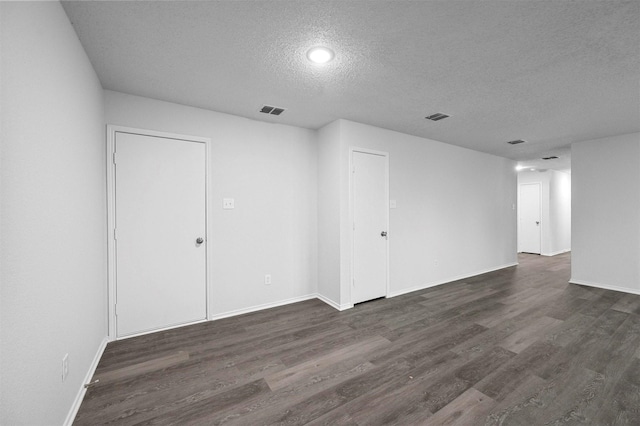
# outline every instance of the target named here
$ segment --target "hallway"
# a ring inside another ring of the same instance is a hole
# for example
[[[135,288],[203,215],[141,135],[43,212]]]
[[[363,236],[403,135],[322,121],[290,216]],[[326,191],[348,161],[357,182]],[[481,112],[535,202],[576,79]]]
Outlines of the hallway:
[[[570,253],[551,257],[521,254],[517,266],[389,299],[381,299],[341,312],[315,300],[110,343],[93,378],[101,381],[89,389],[75,421],[79,425],[108,424],[335,424],[524,425],[580,422],[586,424],[640,424],[640,296],[569,284]]]

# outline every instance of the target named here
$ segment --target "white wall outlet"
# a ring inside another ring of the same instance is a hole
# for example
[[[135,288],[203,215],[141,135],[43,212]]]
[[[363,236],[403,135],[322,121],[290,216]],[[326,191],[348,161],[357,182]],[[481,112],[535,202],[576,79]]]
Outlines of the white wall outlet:
[[[223,209],[234,209],[234,199],[232,198],[223,198]]]
[[[270,274],[266,274],[264,278],[264,281],[265,285],[271,285],[272,281],[271,275]]]
[[[64,382],[66,379],[68,375],[69,369],[69,355],[67,352],[62,359],[62,381]]]

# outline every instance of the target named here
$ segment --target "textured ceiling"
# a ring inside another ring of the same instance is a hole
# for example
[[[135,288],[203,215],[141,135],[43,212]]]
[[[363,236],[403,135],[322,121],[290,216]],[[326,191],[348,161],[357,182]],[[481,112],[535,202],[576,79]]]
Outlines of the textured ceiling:
[[[588,1],[286,1],[151,2],[62,2],[104,88],[256,119],[317,129],[339,117],[441,141],[533,164],[542,156],[562,154],[560,159],[543,162],[545,168],[566,169],[570,155],[569,144],[578,141],[640,131],[640,1]],[[314,45],[327,45],[337,53],[333,62],[323,66],[309,64],[304,53]],[[279,117],[257,113],[263,103],[288,109]],[[434,112],[448,113],[453,117],[434,123],[423,118]],[[505,143],[516,138],[529,141],[516,147]]]

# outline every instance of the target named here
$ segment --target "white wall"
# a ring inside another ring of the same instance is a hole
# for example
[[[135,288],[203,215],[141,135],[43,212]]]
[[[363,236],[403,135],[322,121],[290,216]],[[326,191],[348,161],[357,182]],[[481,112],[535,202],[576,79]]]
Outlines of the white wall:
[[[339,208],[342,232],[340,236],[341,276],[341,294],[340,304],[346,306],[350,304],[349,284],[351,275],[349,207],[349,147],[357,147],[390,152],[390,198],[397,201],[397,208],[390,210],[390,292],[392,296],[511,265],[516,264],[516,212],[513,208],[516,202],[516,175],[513,161],[426,139],[339,119],[339,131],[333,135],[340,138],[340,206],[331,205],[334,210]],[[320,176],[326,163],[320,162]]]
[[[571,250],[571,175],[567,173],[556,171],[552,171],[552,177],[550,181],[549,206],[549,214],[552,219],[550,233],[551,234],[549,252],[550,255],[566,252]]]
[[[210,215],[214,239],[209,245],[212,270],[212,312],[215,318],[266,305],[297,300],[317,293],[317,157],[316,132],[296,127],[266,123],[225,114],[105,90],[105,115],[107,123],[132,127],[212,138],[210,157],[213,184],[209,194],[212,198],[214,207]],[[222,198],[235,198],[235,210],[222,210]],[[272,284],[267,287],[264,283],[264,274],[272,274]]]
[[[2,119],[0,224],[1,306],[0,425],[51,425],[64,423],[107,332],[106,311],[106,245],[105,160],[102,88],[60,4],[56,2],[32,3],[1,2],[1,97]],[[65,352],[69,354],[69,376],[63,384],[61,377],[61,361]]]
[[[571,282],[625,291],[640,295],[640,133],[629,134],[572,144],[572,275]]]
[[[335,307],[340,309],[340,176],[340,121],[336,121],[318,130],[318,281],[318,292],[321,298]]]
[[[566,252],[571,250],[571,174],[550,170],[542,172],[534,171],[518,171],[518,189],[520,184],[537,182],[541,184],[541,255],[551,256]]]

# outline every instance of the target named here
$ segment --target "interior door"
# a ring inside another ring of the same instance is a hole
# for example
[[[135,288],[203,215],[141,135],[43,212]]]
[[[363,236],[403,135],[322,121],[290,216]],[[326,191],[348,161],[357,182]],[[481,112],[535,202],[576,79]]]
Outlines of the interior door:
[[[352,165],[353,225],[353,272],[352,303],[357,303],[385,296],[387,292],[387,250],[388,202],[387,186],[388,182],[387,171],[387,156],[355,151],[352,154]]]
[[[206,149],[204,143],[121,132],[116,132],[115,144],[116,308],[116,333],[118,337],[147,332],[206,319],[206,248],[205,203]]]
[[[520,199],[519,214],[520,218],[519,235],[520,252],[539,254],[541,253],[541,187],[540,183],[529,183],[520,185]]]

